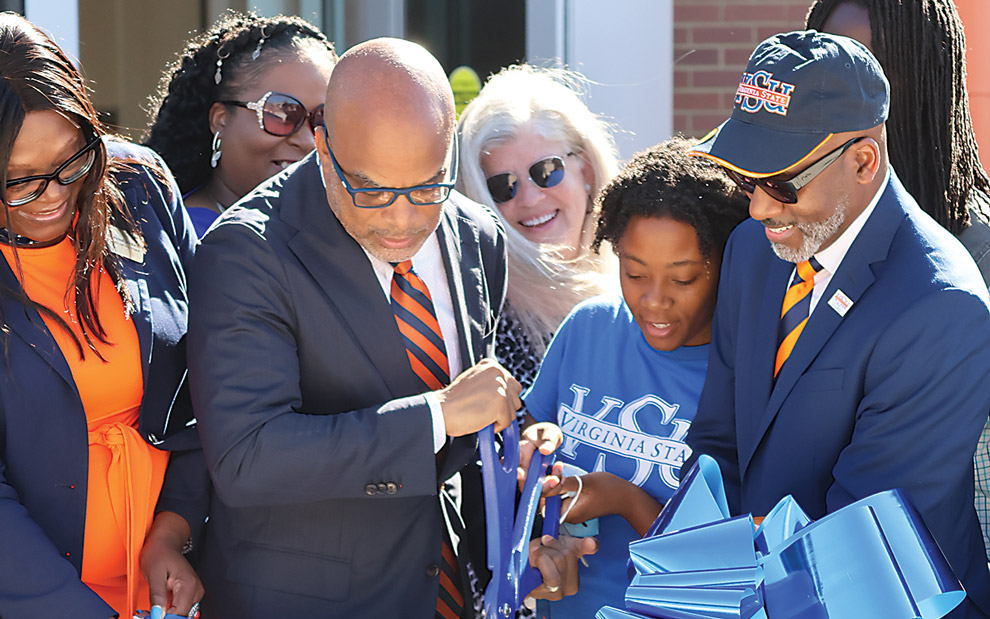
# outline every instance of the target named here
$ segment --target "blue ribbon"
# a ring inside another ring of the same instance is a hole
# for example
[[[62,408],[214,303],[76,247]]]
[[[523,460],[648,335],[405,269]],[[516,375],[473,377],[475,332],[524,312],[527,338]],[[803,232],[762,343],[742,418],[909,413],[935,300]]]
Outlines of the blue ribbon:
[[[717,462],[703,454],[687,475],[644,539],[629,543],[633,576],[625,597],[626,610],[605,607],[596,614],[597,619],[876,619],[941,619],[965,599],[965,593],[914,506],[900,489],[876,493],[813,522],[790,495],[779,501],[754,534],[751,514],[731,518]]]
[[[486,519],[488,563],[492,576],[485,593],[484,610],[486,619],[503,619],[513,616],[529,593],[543,583],[540,572],[529,565],[529,542],[546,473],[556,456],[535,451],[529,466],[517,511],[515,505],[519,460],[519,425],[514,421],[502,433],[502,458],[498,456],[493,426],[487,427],[479,432]],[[542,533],[558,537],[561,500],[559,496],[546,499]]]

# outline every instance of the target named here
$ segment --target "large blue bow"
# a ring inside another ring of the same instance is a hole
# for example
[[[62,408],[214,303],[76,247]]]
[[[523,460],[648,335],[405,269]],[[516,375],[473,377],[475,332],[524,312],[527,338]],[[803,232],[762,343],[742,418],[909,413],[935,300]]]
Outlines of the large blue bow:
[[[635,573],[625,596],[627,611],[606,607],[599,611],[596,619],[834,619],[940,619],[963,601],[965,593],[914,506],[900,489],[882,492],[861,500],[813,522],[789,495],[780,501],[755,532],[751,514],[730,518],[719,468],[714,460],[702,454],[658,518],[647,537],[630,543],[630,554]]]

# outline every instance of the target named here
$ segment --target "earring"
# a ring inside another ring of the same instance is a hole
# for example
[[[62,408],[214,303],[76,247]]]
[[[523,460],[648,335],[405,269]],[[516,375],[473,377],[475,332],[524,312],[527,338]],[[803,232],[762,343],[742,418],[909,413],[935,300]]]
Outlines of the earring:
[[[210,164],[212,168],[216,168],[220,159],[222,154],[221,149],[221,142],[220,131],[218,130],[213,136],[211,157],[210,160]]]
[[[586,182],[585,187],[586,192],[590,192],[591,188],[591,186],[588,182],[587,184]]]
[[[222,49],[218,49],[217,53],[218,57],[216,63],[216,71],[214,77],[215,84],[218,85],[222,82],[222,65],[224,60],[229,57],[230,53]]]
[[[261,36],[251,56],[252,61],[257,59],[261,53],[261,49],[265,41],[269,36],[267,32],[267,25],[262,28]]]

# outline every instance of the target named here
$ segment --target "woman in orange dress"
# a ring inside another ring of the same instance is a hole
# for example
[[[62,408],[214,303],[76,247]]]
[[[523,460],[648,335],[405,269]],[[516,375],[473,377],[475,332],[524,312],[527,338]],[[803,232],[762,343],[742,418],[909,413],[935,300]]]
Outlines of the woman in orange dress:
[[[184,381],[187,310],[185,268],[192,258],[196,239],[168,171],[153,152],[106,136],[76,69],[52,40],[20,16],[0,14],[0,274],[0,615],[6,619],[46,617],[130,618],[137,609],[157,605],[175,614],[191,614],[204,589],[181,550],[204,522],[209,486]]]

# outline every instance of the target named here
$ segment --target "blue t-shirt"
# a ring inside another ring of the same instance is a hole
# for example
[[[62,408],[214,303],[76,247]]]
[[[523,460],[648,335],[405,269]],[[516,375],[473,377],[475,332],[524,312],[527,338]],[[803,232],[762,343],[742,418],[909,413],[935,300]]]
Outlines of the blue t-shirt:
[[[535,420],[556,422],[564,433],[564,443],[558,451],[558,459],[587,471],[607,471],[634,483],[664,504],[678,487],[680,467],[691,453],[684,440],[695,414],[706,373],[709,345],[682,347],[669,353],[650,347],[621,297],[602,296],[578,304],[562,324],[547,351],[534,384],[524,396],[526,407]],[[622,608],[627,579],[628,542],[640,537],[622,516],[613,515],[599,518],[599,552],[586,558],[590,567],[580,566],[580,589],[578,594],[550,604],[551,617],[589,619],[604,604]]]

